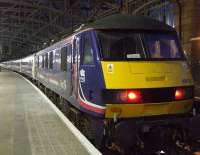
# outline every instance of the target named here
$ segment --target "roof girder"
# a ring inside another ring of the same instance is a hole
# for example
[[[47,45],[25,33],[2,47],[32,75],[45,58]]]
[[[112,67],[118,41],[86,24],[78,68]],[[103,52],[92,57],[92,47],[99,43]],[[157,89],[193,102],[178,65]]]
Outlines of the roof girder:
[[[14,4],[12,5],[27,7],[31,9],[34,9],[39,10],[37,9],[43,10],[47,10],[56,14],[62,14],[62,12],[63,11],[59,10],[45,6],[46,5],[42,5],[38,3],[34,3],[34,0],[33,3],[29,3],[26,1],[21,0],[20,2],[15,0],[1,0],[0,3],[11,4],[11,5]]]

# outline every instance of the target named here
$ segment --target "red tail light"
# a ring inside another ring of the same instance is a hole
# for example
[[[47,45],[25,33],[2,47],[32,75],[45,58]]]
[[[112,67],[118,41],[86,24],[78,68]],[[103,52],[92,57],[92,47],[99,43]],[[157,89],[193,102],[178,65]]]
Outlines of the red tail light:
[[[128,91],[121,92],[120,97],[121,100],[126,103],[141,103],[142,98],[141,93],[141,91],[137,90],[126,90]]]
[[[185,93],[184,89],[180,88],[177,88],[175,92],[175,100],[181,100],[185,98]]]

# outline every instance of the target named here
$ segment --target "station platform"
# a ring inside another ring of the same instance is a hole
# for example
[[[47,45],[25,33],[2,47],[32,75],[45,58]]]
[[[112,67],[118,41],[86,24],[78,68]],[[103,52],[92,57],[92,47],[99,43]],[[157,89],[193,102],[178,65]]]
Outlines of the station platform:
[[[62,115],[57,108],[52,106],[54,106],[41,92],[28,81],[18,74],[13,72],[3,70],[0,74],[0,155],[80,155],[97,154],[101,154],[82,134],[71,124],[70,124],[68,119]]]

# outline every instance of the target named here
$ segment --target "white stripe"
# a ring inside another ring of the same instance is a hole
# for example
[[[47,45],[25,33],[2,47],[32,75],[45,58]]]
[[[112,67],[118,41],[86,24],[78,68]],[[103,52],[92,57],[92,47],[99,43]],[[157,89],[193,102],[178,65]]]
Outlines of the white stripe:
[[[79,90],[78,91],[79,97],[81,100],[82,101],[87,104],[94,107],[101,109],[105,109],[105,106],[100,106],[90,102],[86,100],[85,96],[84,96],[81,85],[80,80],[79,81],[79,86],[84,99],[85,100],[82,99],[80,95]]]
[[[50,78],[49,78],[49,82],[57,86],[60,84],[55,80]]]
[[[71,131],[80,142],[86,149],[89,154],[94,155],[102,155],[102,154],[99,150],[95,148],[93,144],[76,128],[62,112],[55,106],[47,96],[45,96],[43,92],[34,85],[27,79],[25,78],[21,75],[17,73],[15,73],[19,75],[24,79],[38,91],[44,98],[47,102],[53,109],[64,123]],[[75,145],[74,147],[76,147]]]

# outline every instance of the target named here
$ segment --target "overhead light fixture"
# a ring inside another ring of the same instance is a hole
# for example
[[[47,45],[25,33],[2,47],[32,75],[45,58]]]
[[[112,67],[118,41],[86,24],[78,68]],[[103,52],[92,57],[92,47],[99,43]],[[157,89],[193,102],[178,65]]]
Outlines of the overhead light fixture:
[[[200,37],[194,37],[189,40],[191,41],[196,41],[200,40]]]

